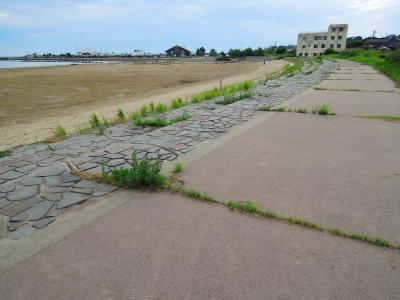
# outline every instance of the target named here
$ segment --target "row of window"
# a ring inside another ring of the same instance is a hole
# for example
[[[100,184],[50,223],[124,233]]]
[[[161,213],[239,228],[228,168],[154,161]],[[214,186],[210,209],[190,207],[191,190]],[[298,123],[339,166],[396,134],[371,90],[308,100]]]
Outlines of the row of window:
[[[314,44],[314,48],[318,48],[319,46],[318,44]],[[321,44],[321,48],[325,48],[326,46],[325,44]],[[341,44],[337,44],[336,46],[337,48],[341,48]],[[330,44],[330,48],[334,48],[334,44]],[[306,45],[303,45],[302,48],[305,49],[306,47]]]
[[[332,28],[332,32],[336,32],[336,30],[337,28],[339,32],[341,32],[345,29],[343,27],[340,27],[336,28]]]
[[[304,56],[307,57],[310,55],[308,53],[304,53]],[[313,56],[317,56],[318,54],[317,53],[313,53]],[[303,56],[303,53],[299,53],[299,56]]]
[[[314,40],[327,40],[327,36],[314,36]],[[330,36],[331,40],[335,40],[335,36],[331,36],[331,38]],[[338,39],[341,40],[342,38],[342,36],[338,36]]]

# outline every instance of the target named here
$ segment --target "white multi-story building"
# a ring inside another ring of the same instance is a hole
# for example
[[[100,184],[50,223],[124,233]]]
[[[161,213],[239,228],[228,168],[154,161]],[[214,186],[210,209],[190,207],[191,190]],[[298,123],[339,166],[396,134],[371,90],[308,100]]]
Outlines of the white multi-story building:
[[[346,46],[346,42],[348,29],[348,24],[333,24],[329,26],[329,27],[327,32],[321,32],[299,33],[297,43],[297,50],[296,52],[297,56],[309,57],[310,56],[315,56],[325,52],[326,49],[331,48],[339,52],[345,50]]]

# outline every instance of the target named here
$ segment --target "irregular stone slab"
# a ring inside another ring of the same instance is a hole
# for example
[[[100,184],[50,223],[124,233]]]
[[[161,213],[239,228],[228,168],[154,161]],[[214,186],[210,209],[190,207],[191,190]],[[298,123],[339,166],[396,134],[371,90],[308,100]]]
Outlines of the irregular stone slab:
[[[57,202],[57,201],[61,200],[62,196],[62,193],[46,193],[42,195],[42,197],[48,200],[53,202]]]
[[[59,214],[59,210],[54,207],[47,213],[46,218],[48,218],[57,217]]]
[[[70,188],[68,187],[60,187],[62,186],[56,187],[48,187],[42,186],[41,191],[43,193],[62,193],[70,190]]]
[[[61,178],[63,183],[76,182],[81,180],[81,178],[73,175],[68,172],[63,172]]]
[[[28,209],[29,209],[44,200],[40,199],[42,198],[36,197],[16,202],[10,201],[10,202],[14,204],[10,205],[9,205],[4,208],[0,209],[0,213],[11,217],[15,216],[24,211]]]
[[[86,156],[82,156],[76,159],[72,160],[72,165],[73,163],[76,167],[77,166],[84,163],[88,162],[93,159],[91,158],[93,157]]]
[[[63,164],[60,164],[56,165],[44,168],[39,171],[35,174],[35,176],[40,177],[56,176],[59,175],[65,171],[65,167]]]
[[[96,197],[102,196],[110,193],[116,190],[117,188],[117,187],[110,185],[103,184],[99,183],[97,183],[95,189],[93,193],[93,196]]]
[[[60,186],[63,187],[70,187],[74,185],[76,183],[74,182],[64,182],[66,183],[61,183]]]
[[[16,183],[19,185],[26,186],[38,185],[42,183],[42,178],[37,177],[33,176],[27,176],[25,177],[24,177]]]
[[[4,165],[0,166],[0,175],[9,171],[13,169],[12,167],[6,165],[2,166]]]
[[[63,199],[59,201],[59,202],[57,205],[57,209],[61,209],[75,204],[80,203],[84,201],[90,197],[91,196],[75,193],[68,192],[63,194]]]
[[[85,171],[95,167],[98,166],[98,163],[89,162],[79,165],[79,169],[82,171]]]
[[[52,202],[46,201],[40,202],[42,203],[37,204],[31,208],[15,216],[10,219],[12,221],[35,221],[40,219],[43,218],[54,204]]]
[[[23,186],[23,187],[12,192],[8,193],[7,198],[8,200],[13,201],[18,201],[34,197],[35,196],[38,194],[38,186]]]
[[[11,182],[7,182],[0,185],[0,192],[6,193],[11,192],[15,189],[15,183]]]
[[[8,230],[10,231],[14,231],[19,228],[28,223],[26,222],[9,222],[7,225]]]
[[[114,159],[110,161],[106,164],[110,167],[114,167],[125,163],[125,160],[123,159]]]
[[[57,218],[53,217],[45,217],[47,218],[43,218],[37,221],[32,224],[32,227],[39,229],[43,228],[53,222]]]
[[[10,235],[10,238],[14,240],[17,240],[26,236],[32,235],[33,233],[36,229],[31,227],[29,227],[25,228],[19,229],[14,232]]]
[[[74,185],[75,188],[95,188],[96,184],[96,183],[97,182],[88,180],[84,179],[86,180],[82,180]]]
[[[71,191],[71,192],[85,194],[92,194],[93,190],[94,189],[86,188],[73,188]]]
[[[6,207],[11,204],[14,202],[7,200],[9,199],[3,198],[1,198],[0,201],[0,209]]]
[[[45,177],[44,182],[47,187],[51,187],[58,186],[60,183],[59,177],[57,176],[48,176],[50,177]]]
[[[29,164],[27,165],[16,169],[16,171],[24,173],[28,173],[28,172],[33,170],[38,167],[37,166],[36,164]]]
[[[13,180],[18,178],[24,175],[23,173],[12,170],[10,171],[9,171],[0,175],[0,179],[9,180]]]
[[[110,147],[105,149],[106,152],[113,154],[119,153],[124,151],[132,147],[131,145],[127,144],[116,144]]]

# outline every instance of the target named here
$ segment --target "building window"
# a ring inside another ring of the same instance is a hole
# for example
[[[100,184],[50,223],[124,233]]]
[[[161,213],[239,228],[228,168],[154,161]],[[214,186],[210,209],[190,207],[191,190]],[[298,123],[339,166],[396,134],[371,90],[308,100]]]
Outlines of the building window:
[[[299,56],[302,56],[302,53],[299,53]]]
[[[335,36],[331,36],[331,40],[335,40]]]
[[[326,40],[327,40],[327,36],[324,36],[323,39]]]
[[[325,44],[323,44],[322,43],[321,48],[325,48]]]
[[[342,40],[342,36],[338,36],[338,39],[341,40]]]
[[[336,28],[332,28],[332,32],[336,32]]]
[[[314,48],[318,48],[318,44],[314,44]]]
[[[334,48],[334,44],[330,44],[330,48]]]
[[[306,45],[303,45],[302,47],[303,49],[306,48]]]
[[[316,56],[317,54],[318,53],[313,53],[313,56]]]
[[[343,27],[340,27],[339,30],[339,32],[342,32],[343,31]]]
[[[305,53],[305,56],[308,57],[308,53]]]
[[[337,44],[337,48],[341,48],[341,44]]]

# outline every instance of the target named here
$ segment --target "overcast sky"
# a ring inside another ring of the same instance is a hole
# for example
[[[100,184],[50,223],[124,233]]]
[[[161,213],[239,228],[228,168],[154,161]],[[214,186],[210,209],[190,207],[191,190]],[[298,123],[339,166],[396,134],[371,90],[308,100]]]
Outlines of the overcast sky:
[[[356,1],[344,0],[327,1],[319,0],[249,0],[245,1],[209,0],[186,1],[174,0],[162,1],[146,0],[0,0],[0,56],[9,55],[23,55],[34,52],[42,53],[47,52],[57,53],[72,52],[88,47],[101,51],[130,52],[135,49],[142,49],[148,52],[161,52],[174,44],[180,44],[192,50],[200,46],[222,50],[237,47],[265,47],[275,44],[295,44],[298,31],[325,31],[330,23],[349,23],[349,36],[357,35],[370,36],[375,28],[378,36],[393,33],[400,34],[400,0],[360,0]]]

